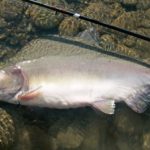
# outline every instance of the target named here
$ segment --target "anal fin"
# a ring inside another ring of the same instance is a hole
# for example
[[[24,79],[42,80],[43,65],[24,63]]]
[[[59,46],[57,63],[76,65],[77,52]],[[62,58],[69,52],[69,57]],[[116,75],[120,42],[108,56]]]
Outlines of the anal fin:
[[[92,103],[92,107],[93,107],[97,110],[99,110],[107,114],[114,114],[115,108],[115,101],[113,100],[101,100],[99,101],[94,101],[96,102]]]

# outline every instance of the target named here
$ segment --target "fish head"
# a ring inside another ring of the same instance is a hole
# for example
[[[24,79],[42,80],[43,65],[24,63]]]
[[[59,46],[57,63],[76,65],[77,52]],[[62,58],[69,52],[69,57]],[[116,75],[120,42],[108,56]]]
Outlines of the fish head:
[[[14,100],[13,99],[15,95],[19,92],[23,85],[24,80],[21,69],[19,67],[15,66],[10,66],[12,67],[7,67],[2,70],[0,70],[0,101],[8,101],[6,102],[14,103]]]

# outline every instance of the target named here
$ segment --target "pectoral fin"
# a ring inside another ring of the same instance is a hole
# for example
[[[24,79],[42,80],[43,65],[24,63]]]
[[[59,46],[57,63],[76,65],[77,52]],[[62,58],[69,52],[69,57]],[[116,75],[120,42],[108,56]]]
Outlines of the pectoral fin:
[[[107,114],[114,114],[115,106],[115,101],[113,100],[99,100],[101,101],[96,101],[92,104],[92,108],[93,107],[97,110],[99,110]]]
[[[28,91],[19,95],[18,94],[18,99],[21,100],[26,101],[34,99],[40,95],[41,94],[40,89],[42,87],[38,87],[38,88]]]

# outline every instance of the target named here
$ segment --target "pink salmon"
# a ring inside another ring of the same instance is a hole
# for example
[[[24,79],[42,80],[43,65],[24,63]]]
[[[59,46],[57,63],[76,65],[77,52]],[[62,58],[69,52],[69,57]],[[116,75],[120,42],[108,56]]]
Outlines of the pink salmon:
[[[115,103],[123,101],[136,112],[140,113],[144,112],[149,104],[150,100],[150,69],[141,65],[131,62],[119,59],[115,59],[106,57],[100,57],[90,58],[83,55],[81,56],[51,56],[43,57],[38,59],[20,62],[13,66],[10,66],[0,70],[0,99],[7,102],[17,104],[42,107],[55,108],[61,109],[68,108],[73,108],[89,106],[97,110],[99,110],[107,114],[113,114],[115,107]]]

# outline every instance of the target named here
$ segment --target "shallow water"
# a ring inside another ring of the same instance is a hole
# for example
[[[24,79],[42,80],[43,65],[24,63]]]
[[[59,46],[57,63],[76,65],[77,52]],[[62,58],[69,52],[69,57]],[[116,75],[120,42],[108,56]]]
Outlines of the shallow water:
[[[38,108],[19,106],[4,103],[0,103],[0,149],[5,150],[42,150],[104,150],[150,150],[150,131],[149,127],[150,123],[150,112],[149,108],[144,114],[138,114],[134,112],[124,104],[117,104],[115,114],[111,116],[95,111],[90,108],[85,108],[61,110],[54,109]],[[29,6],[25,6],[21,3],[17,4],[20,1],[14,0],[14,4],[10,6],[9,0],[1,0],[0,18],[4,22],[0,21],[0,49],[1,67],[12,64],[19,61],[37,58],[47,55],[85,55],[88,57],[93,57],[106,56],[102,50],[104,49],[117,52],[140,59],[150,64],[150,53],[149,49],[150,43],[126,35],[89,24],[84,26],[82,22],[82,28],[94,27],[98,31],[99,35],[94,42],[84,37],[80,38],[77,33],[82,30],[80,25],[78,25],[79,20],[72,20],[67,21],[67,17],[63,18],[64,24],[60,15],[58,17],[57,21],[54,21],[55,15],[50,13],[48,17],[47,13],[34,7],[29,9]],[[137,1],[135,0],[121,1],[121,5],[114,0],[108,1],[102,0],[100,4],[95,0],[93,4],[80,0],[81,3],[72,2],[68,0],[64,1],[53,1],[54,4],[67,9],[74,9],[96,19],[117,25],[149,36],[150,34],[149,18],[150,10],[150,4],[149,0]],[[103,11],[103,13],[96,7],[97,15],[90,13],[94,6],[101,6]],[[60,34],[65,37],[60,37],[51,34]],[[112,15],[110,19],[110,10]],[[32,38],[34,41],[29,42]],[[46,2],[46,0],[42,0],[42,2]],[[97,46],[101,48],[93,48]]]

